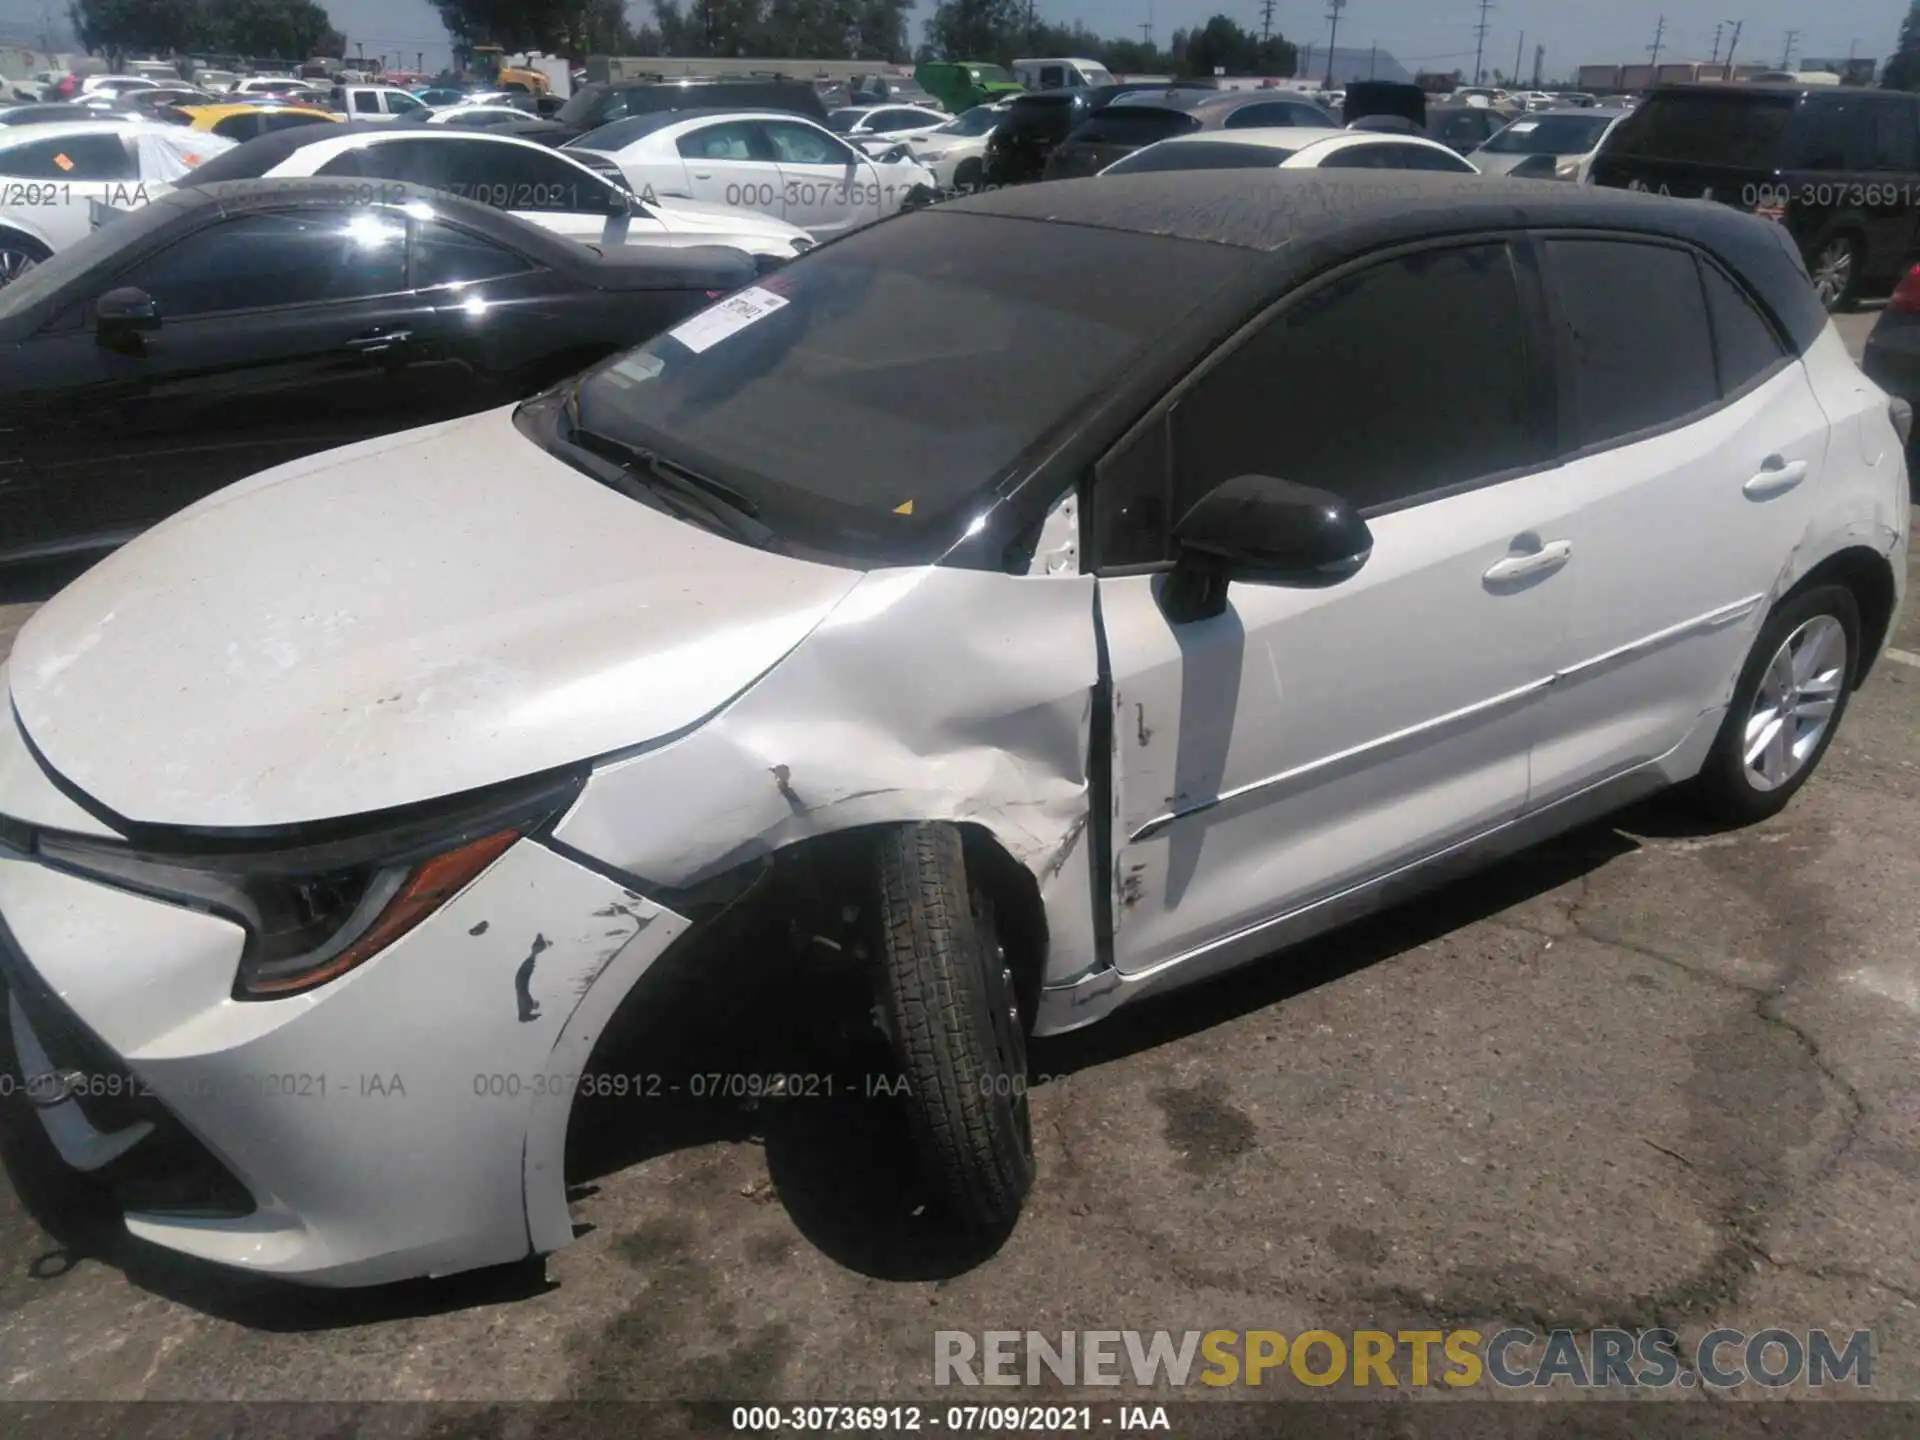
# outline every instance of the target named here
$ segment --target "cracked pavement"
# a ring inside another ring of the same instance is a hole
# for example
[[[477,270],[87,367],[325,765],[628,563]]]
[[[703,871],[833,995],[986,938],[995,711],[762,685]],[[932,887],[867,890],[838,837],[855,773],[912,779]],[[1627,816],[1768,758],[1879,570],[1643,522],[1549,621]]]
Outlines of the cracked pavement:
[[[933,1332],[944,1329],[1373,1329],[1670,1326],[1695,1339],[1715,1326],[1875,1330],[1875,1398],[1920,1399],[1920,846],[1920,666],[1884,659],[1853,705],[1821,772],[1779,819],[1745,832],[1705,833],[1665,801],[1637,807],[1410,906],[1034,1052],[1038,1185],[1018,1229],[1000,1247],[959,1245],[920,1204],[894,1108],[855,1093],[875,1058],[821,1019],[822,1001],[777,971],[706,990],[629,1039],[647,1070],[832,1072],[842,1094],[744,1105],[582,1101],[574,1212],[584,1235],[543,1265],[358,1293],[292,1291],[218,1275],[137,1245],[90,1195],[45,1165],[22,1107],[0,1111],[0,1399],[873,1399],[931,1396]],[[1920,606],[1912,604],[1893,645],[1920,653]],[[0,609],[6,641],[28,604]]]

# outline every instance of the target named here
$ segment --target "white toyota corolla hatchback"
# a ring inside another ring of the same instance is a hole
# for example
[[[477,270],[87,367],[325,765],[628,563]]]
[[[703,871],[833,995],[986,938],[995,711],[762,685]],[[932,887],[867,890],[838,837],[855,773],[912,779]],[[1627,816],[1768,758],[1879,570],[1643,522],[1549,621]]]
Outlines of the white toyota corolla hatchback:
[[[1720,207],[1498,179],[1239,171],[1119,177],[1002,191],[880,224],[817,251],[555,391],[517,407],[349,447],[265,472],[178,513],[89,572],[32,617],[13,648],[0,749],[0,943],[14,1048],[46,1130],[66,1162],[120,1184],[134,1233],[208,1261],[334,1286],[456,1271],[555,1250],[572,1236],[562,1174],[569,1112],[610,1014],[663,955],[724,966],[729,928],[755,915],[866,974],[903,1076],[927,1185],[960,1224],[1009,1225],[1036,1172],[1025,1094],[1026,1042],[1250,960],[1515,846],[1672,784],[1733,823],[1771,815],[1809,778],[1897,615],[1907,564],[1906,413],[1853,367],[1780,229]]]

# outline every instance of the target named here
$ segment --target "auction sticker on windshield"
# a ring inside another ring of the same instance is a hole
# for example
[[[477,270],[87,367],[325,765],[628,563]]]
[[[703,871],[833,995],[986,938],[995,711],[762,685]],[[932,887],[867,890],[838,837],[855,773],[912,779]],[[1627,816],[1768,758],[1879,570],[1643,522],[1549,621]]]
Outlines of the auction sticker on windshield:
[[[744,289],[695,316],[667,333],[695,353],[700,353],[790,303],[787,299],[757,285]]]

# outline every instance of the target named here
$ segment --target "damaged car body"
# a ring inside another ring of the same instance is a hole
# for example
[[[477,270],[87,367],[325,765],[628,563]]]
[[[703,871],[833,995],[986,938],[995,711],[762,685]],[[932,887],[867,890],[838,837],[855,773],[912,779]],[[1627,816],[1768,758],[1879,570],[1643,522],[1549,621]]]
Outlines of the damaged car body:
[[[127,1225],[156,1244],[238,1268],[334,1286],[449,1273],[553,1251],[573,1236],[562,1173],[574,1089],[620,1004],[668,953],[721,963],[728,927],[806,907],[792,934],[856,957],[902,1071],[928,1186],[961,1224],[1010,1225],[1036,1173],[1024,1082],[1026,1039],[1079,1028],[1142,996],[1218,973],[1657,788],[1682,782],[1735,821],[1776,811],[1810,774],[1897,615],[1905,566],[1904,412],[1858,374],[1773,228],[1720,208],[1445,176],[1273,173],[1161,174],[997,192],[904,217],[836,242],[530,402],[281,465],[184,510],[84,575],[27,623],[8,667],[13,719],[0,728],[0,950],[15,1046],[46,1131],[70,1166],[128,1179]],[[1609,377],[1594,282],[1665,285],[1670,370],[1638,389]],[[1437,333],[1483,358],[1441,375],[1400,336]]]

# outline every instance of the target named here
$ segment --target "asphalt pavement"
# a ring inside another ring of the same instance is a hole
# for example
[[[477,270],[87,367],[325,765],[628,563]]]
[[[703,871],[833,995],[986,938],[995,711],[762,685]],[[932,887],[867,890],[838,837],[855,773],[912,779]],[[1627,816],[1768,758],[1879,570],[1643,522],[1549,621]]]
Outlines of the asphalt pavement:
[[[0,1179],[0,1399],[896,1398],[929,1394],[935,1330],[1497,1328],[1520,1325],[1874,1329],[1876,1396],[1920,1397],[1920,820],[1920,607],[1911,606],[1890,655],[1855,701],[1821,772],[1778,820],[1718,834],[1655,802],[1571,835],[1502,868],[1210,986],[1036,1050],[1033,1112],[1041,1176],[1022,1222],[998,1247],[963,1244],[921,1204],[893,1106],[861,1095],[738,1104],[603,1104],[585,1119],[573,1163],[579,1240],[542,1264],[354,1294],[286,1290],[199,1269],[130,1242],[95,1201],[38,1161],[22,1106],[3,1109],[7,1179]],[[634,1039],[654,1069],[670,1054],[693,1070],[857,1067],[777,972],[709,994]],[[0,617],[8,638],[32,605],[31,582],[17,582]],[[1872,315],[1841,320],[1856,347]]]

